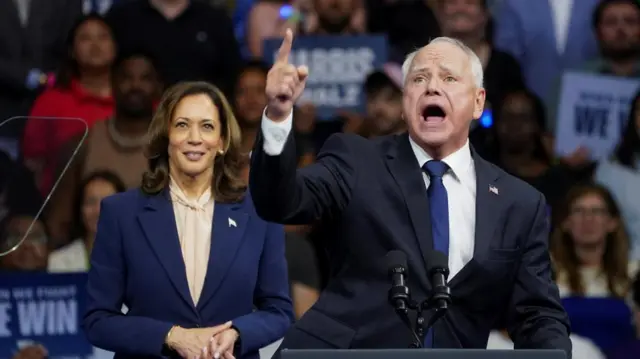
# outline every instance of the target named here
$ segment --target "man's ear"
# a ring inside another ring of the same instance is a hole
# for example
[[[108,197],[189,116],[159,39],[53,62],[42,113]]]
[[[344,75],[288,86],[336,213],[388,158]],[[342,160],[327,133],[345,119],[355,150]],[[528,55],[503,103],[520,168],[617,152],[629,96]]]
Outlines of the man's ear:
[[[476,89],[474,105],[473,119],[477,120],[481,117],[484,110],[486,99],[486,92],[484,88],[480,88]]]

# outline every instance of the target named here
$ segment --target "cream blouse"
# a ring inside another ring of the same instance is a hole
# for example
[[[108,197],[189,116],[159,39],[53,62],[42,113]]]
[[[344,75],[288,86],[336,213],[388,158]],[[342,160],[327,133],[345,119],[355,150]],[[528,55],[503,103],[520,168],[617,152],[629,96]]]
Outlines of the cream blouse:
[[[170,191],[179,239],[182,253],[185,265],[186,275],[191,296],[195,306],[198,303],[204,283],[207,272],[211,240],[213,214],[214,212],[214,200],[211,195],[211,191],[207,190],[198,200],[189,199],[180,188],[172,179],[170,183]]]

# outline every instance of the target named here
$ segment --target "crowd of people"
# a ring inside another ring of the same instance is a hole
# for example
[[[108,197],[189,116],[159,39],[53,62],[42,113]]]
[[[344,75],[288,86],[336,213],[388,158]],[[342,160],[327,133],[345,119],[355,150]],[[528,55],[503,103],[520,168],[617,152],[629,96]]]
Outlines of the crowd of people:
[[[24,243],[0,260],[1,271],[87,272],[103,198],[138,187],[149,164],[149,126],[165,89],[184,81],[207,81],[221,90],[228,98],[241,130],[241,149],[247,159],[242,172],[244,181],[249,182],[249,159],[267,103],[265,88],[269,65],[262,47],[266,39],[283,37],[285,29],[292,29],[297,37],[384,34],[388,45],[388,61],[361,81],[365,97],[362,113],[339,109],[329,118],[319,117],[314,103],[296,103],[293,124],[300,168],[312,164],[326,139],[335,132],[355,133],[370,138],[406,132],[402,111],[403,59],[409,52],[440,35],[459,39],[476,53],[483,66],[487,102],[482,119],[473,125],[470,135],[473,151],[542,192],[549,205],[549,249],[561,297],[571,320],[574,358],[637,358],[640,354],[640,203],[640,99],[640,92],[629,94],[614,143],[605,155],[596,155],[592,144],[561,136],[566,123],[563,92],[572,85],[563,80],[568,73],[625,81],[640,81],[640,3],[634,0],[253,0],[217,1],[191,0],[124,0],[102,1],[62,0],[0,0],[0,119],[9,119],[0,126],[0,253],[11,249],[25,237]],[[299,318],[317,301],[331,274],[324,244],[327,235],[321,221],[304,225],[287,226],[285,239],[290,289],[295,318]],[[504,328],[498,324],[489,339],[488,348],[514,348]],[[29,348],[16,353],[15,359],[33,359],[46,353]]]

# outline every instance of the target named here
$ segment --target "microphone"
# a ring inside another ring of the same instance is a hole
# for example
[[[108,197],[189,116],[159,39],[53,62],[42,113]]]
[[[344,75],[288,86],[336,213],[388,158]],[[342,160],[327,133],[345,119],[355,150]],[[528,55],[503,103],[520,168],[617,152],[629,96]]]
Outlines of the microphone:
[[[389,291],[389,302],[399,314],[405,314],[408,312],[410,301],[410,296],[409,289],[406,284],[407,261],[405,253],[398,250],[394,250],[387,253],[386,258],[389,277],[392,283],[392,287]]]
[[[412,348],[418,348],[422,347],[422,340],[414,329],[410,321],[408,313],[408,309],[417,309],[415,304],[412,303],[408,286],[406,285],[407,273],[407,259],[404,252],[397,250],[393,250],[387,253],[386,257],[388,272],[392,285],[389,291],[388,299],[391,304],[402,321],[409,329],[414,339],[410,346]]]
[[[430,306],[438,311],[446,310],[451,301],[450,293],[450,289],[447,284],[447,279],[449,274],[448,261],[447,255],[439,251],[431,251],[427,253],[426,259],[427,265],[427,270],[433,289],[430,301]]]

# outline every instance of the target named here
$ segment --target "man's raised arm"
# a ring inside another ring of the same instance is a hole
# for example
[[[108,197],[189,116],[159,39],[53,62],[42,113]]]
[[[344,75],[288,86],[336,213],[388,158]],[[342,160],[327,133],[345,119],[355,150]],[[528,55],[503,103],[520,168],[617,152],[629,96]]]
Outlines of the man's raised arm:
[[[308,224],[319,218],[327,211],[341,211],[348,203],[356,179],[353,154],[349,151],[348,136],[336,135],[328,139],[317,158],[317,162],[298,171],[295,141],[292,132],[293,106],[303,92],[309,71],[305,65],[297,67],[288,63],[294,35],[288,29],[274,63],[267,76],[266,91],[268,103],[263,115],[260,131],[251,156],[250,190],[257,212],[264,220],[287,224]]]

